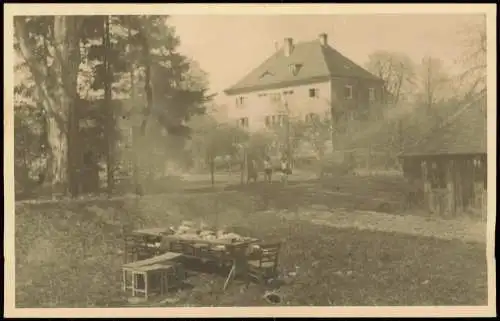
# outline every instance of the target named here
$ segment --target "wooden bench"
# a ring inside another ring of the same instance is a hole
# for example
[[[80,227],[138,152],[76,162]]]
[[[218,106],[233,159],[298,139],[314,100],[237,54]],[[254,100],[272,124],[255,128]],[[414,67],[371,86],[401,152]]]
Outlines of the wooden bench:
[[[130,284],[126,274],[124,274],[123,286],[124,291],[131,290],[132,297],[139,293],[143,293],[145,298],[146,299],[154,293],[162,295],[172,288],[180,284],[184,280],[185,274],[181,263],[173,262],[170,264],[156,264],[143,266],[139,266],[134,268],[129,268],[131,279]]]
[[[179,253],[168,252],[148,259],[127,263],[122,266],[123,278],[123,291],[131,290],[134,297],[137,292],[144,293],[147,299],[149,288],[149,274],[155,274],[159,275],[160,283],[162,287],[160,292],[162,293],[169,287],[165,287],[165,284],[170,284],[169,286],[174,284],[172,277],[179,280],[183,280],[185,276],[184,270],[182,264],[178,261],[184,256]],[[140,278],[142,276],[143,287],[138,287]]]

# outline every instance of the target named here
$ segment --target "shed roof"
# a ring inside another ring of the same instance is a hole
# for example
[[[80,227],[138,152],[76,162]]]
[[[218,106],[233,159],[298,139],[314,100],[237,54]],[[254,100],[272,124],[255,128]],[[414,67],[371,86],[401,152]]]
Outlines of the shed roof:
[[[486,108],[486,104],[470,104],[462,108],[458,111],[439,127],[426,135],[411,148],[401,154],[402,157],[420,156],[429,155],[454,155],[477,154],[487,154],[487,135]]]

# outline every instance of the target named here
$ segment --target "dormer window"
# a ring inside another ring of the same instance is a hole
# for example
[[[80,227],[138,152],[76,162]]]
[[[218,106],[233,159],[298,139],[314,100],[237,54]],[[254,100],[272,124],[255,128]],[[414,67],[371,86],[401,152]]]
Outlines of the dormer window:
[[[260,78],[263,78],[267,76],[271,76],[274,74],[270,73],[272,72],[266,71],[265,72],[261,74]]]
[[[300,64],[290,64],[289,67],[291,73],[295,76],[299,73],[300,69],[303,66]]]

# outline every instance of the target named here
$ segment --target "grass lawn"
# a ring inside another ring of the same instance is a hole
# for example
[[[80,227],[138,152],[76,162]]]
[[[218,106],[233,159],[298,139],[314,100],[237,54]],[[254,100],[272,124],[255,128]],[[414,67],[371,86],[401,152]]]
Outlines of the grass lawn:
[[[305,306],[410,305],[487,305],[486,251],[483,245],[408,236],[404,235],[317,226],[303,221],[284,221],[271,211],[263,212],[255,211],[255,205],[246,194],[239,192],[230,193],[224,192],[210,195],[194,194],[187,196],[159,196],[146,197],[137,203],[122,201],[100,201],[92,203],[70,203],[18,205],[16,209],[16,307],[84,307],[127,306],[127,300],[121,290],[122,234],[124,229],[175,224],[182,219],[201,219],[219,225],[236,226],[255,237],[279,239],[284,241],[280,259],[281,268],[289,271],[298,266],[298,274],[294,282],[279,289],[284,299],[281,305]],[[153,300],[150,304],[157,306],[250,306],[268,305],[262,298],[265,289],[255,285],[244,291],[241,282],[235,281],[224,294],[221,289],[225,277],[206,274],[194,274],[186,281],[192,286],[170,295],[178,302],[163,304]],[[214,196],[218,199],[218,216],[212,214]]]

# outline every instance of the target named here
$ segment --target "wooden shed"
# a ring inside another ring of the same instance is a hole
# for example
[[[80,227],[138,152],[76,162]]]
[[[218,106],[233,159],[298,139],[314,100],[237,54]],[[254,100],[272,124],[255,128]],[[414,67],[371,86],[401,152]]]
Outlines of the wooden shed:
[[[415,185],[421,189],[422,205],[432,213],[443,216],[454,216],[472,210],[484,215],[486,207],[487,175],[487,145],[486,106],[474,104],[461,108],[443,124],[421,139],[410,149],[406,149],[400,156],[403,163],[403,171],[406,178]]]

